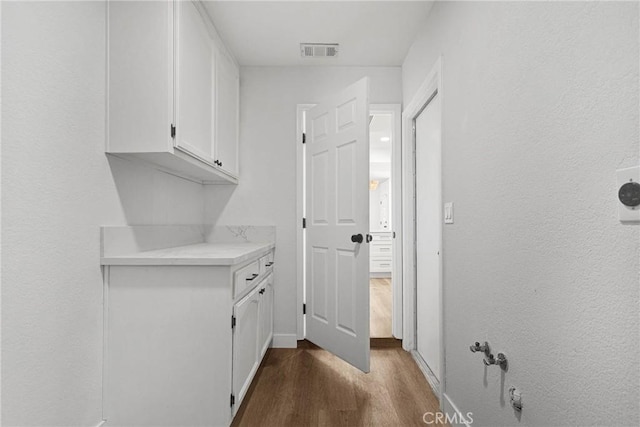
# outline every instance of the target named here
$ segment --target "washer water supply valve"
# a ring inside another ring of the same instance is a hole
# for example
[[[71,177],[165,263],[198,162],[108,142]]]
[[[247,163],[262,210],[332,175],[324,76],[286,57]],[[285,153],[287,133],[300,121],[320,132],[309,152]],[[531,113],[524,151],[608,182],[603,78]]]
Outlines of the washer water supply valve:
[[[497,354],[497,358],[493,355],[490,349],[489,343],[485,341],[483,345],[477,342],[470,346],[470,351],[474,353],[477,352],[483,352],[485,356],[483,362],[485,366],[498,365],[501,369],[506,371],[508,367],[508,363],[505,354],[501,352]]]
[[[507,365],[507,361],[506,356],[502,353],[498,353],[496,358],[495,359],[493,354],[490,354],[489,357],[484,359],[483,361],[485,365],[486,366],[495,365],[499,365],[502,369],[506,369]]]

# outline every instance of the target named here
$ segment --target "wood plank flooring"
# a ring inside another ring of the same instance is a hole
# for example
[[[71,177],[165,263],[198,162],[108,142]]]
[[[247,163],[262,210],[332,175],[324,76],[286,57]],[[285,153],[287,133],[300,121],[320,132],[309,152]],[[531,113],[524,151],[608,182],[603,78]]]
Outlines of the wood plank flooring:
[[[365,374],[330,353],[309,344],[297,349],[270,349],[264,360],[242,405],[232,425],[237,426],[276,426],[280,427],[329,426],[424,426],[423,417],[425,412],[438,412],[438,401],[410,354],[399,348],[371,348],[371,373]]]
[[[378,338],[383,337],[392,337],[392,301],[391,278],[370,278],[370,337]]]

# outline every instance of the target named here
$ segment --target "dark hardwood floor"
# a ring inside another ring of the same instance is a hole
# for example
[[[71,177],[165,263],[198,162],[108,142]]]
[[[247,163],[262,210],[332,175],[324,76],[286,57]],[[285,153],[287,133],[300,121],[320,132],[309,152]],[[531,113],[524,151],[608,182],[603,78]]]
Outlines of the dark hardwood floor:
[[[371,348],[371,373],[365,374],[331,354],[305,341],[296,349],[270,349],[264,360],[242,405],[232,425],[237,426],[276,426],[280,427],[333,426],[424,426],[423,417],[424,412],[438,412],[438,401],[410,354],[398,347]]]

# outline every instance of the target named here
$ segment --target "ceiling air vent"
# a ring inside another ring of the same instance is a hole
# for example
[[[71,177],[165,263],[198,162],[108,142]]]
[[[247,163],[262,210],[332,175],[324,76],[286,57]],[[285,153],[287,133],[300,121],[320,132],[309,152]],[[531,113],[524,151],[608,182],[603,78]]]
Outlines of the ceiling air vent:
[[[300,43],[301,55],[303,57],[333,57],[337,56],[339,44],[313,43]]]

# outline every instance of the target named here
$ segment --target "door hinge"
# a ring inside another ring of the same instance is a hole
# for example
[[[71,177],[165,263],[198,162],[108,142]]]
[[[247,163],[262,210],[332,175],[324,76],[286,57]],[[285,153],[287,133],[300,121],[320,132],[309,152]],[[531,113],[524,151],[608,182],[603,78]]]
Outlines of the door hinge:
[[[306,133],[303,132],[302,135],[302,143],[305,144],[306,142]]]
[[[302,308],[303,313],[302,313],[303,315],[306,314],[306,303],[303,303],[303,310]]]
[[[232,314],[231,321],[231,328],[234,329],[236,325],[236,317],[233,315]]]
[[[235,397],[232,393],[230,396],[230,405],[232,408],[235,404]]]
[[[302,228],[306,228],[306,218],[303,218],[302,221]]]
[[[392,238],[395,239],[396,237],[396,233],[394,230],[392,233]]]
[[[176,134],[176,126],[173,124],[171,124],[170,132],[171,136],[171,138],[175,138]]]

